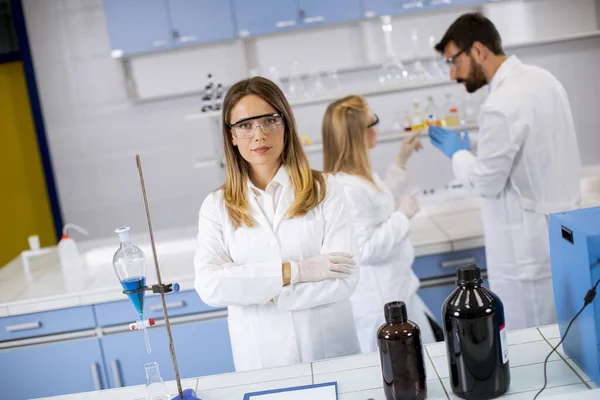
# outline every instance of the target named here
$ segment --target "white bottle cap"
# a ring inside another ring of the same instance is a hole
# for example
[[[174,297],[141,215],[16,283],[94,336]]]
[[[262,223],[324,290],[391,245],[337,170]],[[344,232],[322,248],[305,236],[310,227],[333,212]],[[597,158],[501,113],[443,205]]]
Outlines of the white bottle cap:
[[[39,236],[35,235],[33,236],[29,236],[28,238],[28,242],[31,250],[35,251],[40,249],[40,243]]]
[[[121,243],[125,243],[130,242],[129,235],[130,228],[128,227],[122,227],[115,230],[115,233],[117,233],[119,237],[119,239]]]

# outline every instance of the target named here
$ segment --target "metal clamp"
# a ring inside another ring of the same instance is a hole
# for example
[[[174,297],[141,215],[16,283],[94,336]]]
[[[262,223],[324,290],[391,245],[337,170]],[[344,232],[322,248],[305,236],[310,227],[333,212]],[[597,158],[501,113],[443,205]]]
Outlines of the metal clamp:
[[[146,291],[151,291],[154,293],[169,293],[173,291],[177,293],[180,289],[180,285],[177,283],[172,283],[168,284],[161,284],[163,285],[156,284],[149,287],[147,286],[132,290],[123,290],[123,293],[127,295],[141,292]]]

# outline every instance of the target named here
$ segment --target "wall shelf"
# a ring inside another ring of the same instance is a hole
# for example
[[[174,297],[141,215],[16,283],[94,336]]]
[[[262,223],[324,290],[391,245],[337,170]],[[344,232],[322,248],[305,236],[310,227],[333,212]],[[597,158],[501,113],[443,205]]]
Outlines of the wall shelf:
[[[503,46],[505,50],[525,48],[551,44],[555,44],[586,39],[591,38],[600,37],[600,30],[586,32],[568,35],[552,38],[535,40],[526,42],[516,43],[508,43]],[[369,64],[342,67],[335,69],[338,74],[361,72],[378,69],[382,67],[384,63],[367,63]],[[422,56],[409,58],[405,57],[398,60],[406,66],[409,66],[416,61],[425,62],[429,62],[435,60],[442,60],[442,56],[438,55],[432,55],[428,56]],[[285,82],[289,81],[289,76],[284,75],[280,77],[281,82]],[[326,74],[327,70],[313,72],[313,74]],[[308,74],[305,73],[300,76],[305,76]]]
[[[370,96],[394,93],[419,89],[441,86],[456,83],[448,78],[435,78],[427,81],[416,81],[399,84],[382,85],[374,83],[372,88],[350,92],[338,91],[340,92],[332,92],[325,95],[299,99],[293,99],[289,100],[291,106],[296,107],[323,103],[327,103],[348,95],[357,93],[366,97]],[[221,111],[213,111],[209,112],[188,114],[185,118],[187,120],[192,120],[212,118],[221,116]]]
[[[399,141],[404,139],[411,135],[411,132],[399,132],[396,130],[389,131],[380,132],[378,135],[377,143],[391,142],[395,141]],[[311,145],[305,145],[304,149],[306,153],[312,153],[319,152],[323,150],[323,145],[320,143],[316,143]],[[467,124],[469,125],[464,125],[454,128],[458,131],[469,131],[469,132],[478,130],[478,125],[474,124]],[[419,137],[425,137],[429,136],[426,130],[419,134]]]
[[[290,99],[290,103],[292,107],[296,107],[330,102],[334,100],[349,94],[358,93],[366,97],[370,96],[394,93],[432,87],[454,84],[455,83],[447,78],[436,78],[426,81],[420,81],[391,85],[382,85],[374,84],[371,89],[353,91],[352,93],[344,91],[329,93],[325,95],[308,98],[296,99]],[[595,30],[587,32],[562,36],[554,38],[536,40],[527,42],[506,44],[504,48],[508,50],[563,43],[600,37],[600,30]],[[382,66],[381,62],[362,66],[356,66],[337,69],[338,73],[357,72],[380,68]],[[211,112],[189,114],[185,116],[185,120],[194,120],[221,117],[221,111],[213,111]],[[417,60],[424,61],[435,59],[434,57],[422,57]],[[409,63],[415,60],[400,60],[404,63]],[[286,81],[288,77],[283,77],[281,81]]]

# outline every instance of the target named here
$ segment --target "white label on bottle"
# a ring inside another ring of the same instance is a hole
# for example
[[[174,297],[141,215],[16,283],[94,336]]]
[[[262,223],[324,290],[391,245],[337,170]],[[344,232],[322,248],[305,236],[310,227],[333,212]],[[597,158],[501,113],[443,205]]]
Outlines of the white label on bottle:
[[[502,364],[506,364],[508,360],[508,350],[507,333],[506,328],[504,323],[503,325],[501,325],[499,333],[500,333],[500,341],[502,360]]]

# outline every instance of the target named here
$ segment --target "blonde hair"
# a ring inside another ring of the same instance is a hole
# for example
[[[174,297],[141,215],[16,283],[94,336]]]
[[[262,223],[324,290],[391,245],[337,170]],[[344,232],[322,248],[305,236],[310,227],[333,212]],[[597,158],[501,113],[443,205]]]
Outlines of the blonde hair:
[[[334,102],[329,105],[324,116],[322,128],[322,134],[324,165],[324,171],[334,173],[344,172],[353,175],[360,176],[375,185],[369,156],[367,132],[369,106],[363,97],[356,95],[350,95]]]
[[[326,193],[325,179],[321,172],[311,170],[308,160],[298,136],[294,117],[290,106],[280,88],[270,80],[260,77],[254,77],[236,83],[228,91],[223,103],[222,127],[226,174],[225,184],[221,187],[226,207],[230,220],[236,229],[244,225],[252,228],[254,224],[249,208],[247,182],[249,178],[250,166],[233,144],[230,123],[230,117],[233,109],[242,98],[249,95],[257,95],[269,104],[283,116],[284,126],[284,146],[281,156],[282,165],[286,170],[295,189],[295,197],[287,213],[288,219],[304,215],[309,211],[317,206],[324,200]]]

